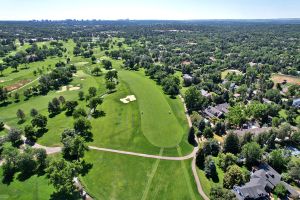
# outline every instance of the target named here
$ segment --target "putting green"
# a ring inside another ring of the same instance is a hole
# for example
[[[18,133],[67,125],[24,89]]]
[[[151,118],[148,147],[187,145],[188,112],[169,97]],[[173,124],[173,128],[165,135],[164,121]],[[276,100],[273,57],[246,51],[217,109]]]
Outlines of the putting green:
[[[183,128],[180,124],[176,117],[174,112],[167,99],[169,97],[164,94],[160,86],[159,86],[152,80],[144,76],[143,71],[137,72],[120,70],[119,73],[119,78],[124,81],[136,97],[141,117],[141,128],[143,133],[150,143],[155,146],[160,147],[173,147],[177,145],[181,142],[184,133],[185,133]]]

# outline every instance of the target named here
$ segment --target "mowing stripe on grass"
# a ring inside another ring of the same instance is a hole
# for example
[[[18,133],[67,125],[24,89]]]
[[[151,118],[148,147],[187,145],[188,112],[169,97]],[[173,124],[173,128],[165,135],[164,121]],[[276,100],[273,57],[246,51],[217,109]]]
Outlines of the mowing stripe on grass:
[[[149,178],[145,189],[143,193],[143,195],[141,199],[142,200],[146,200],[146,199],[148,195],[149,190],[153,179],[158,167],[160,160],[161,159],[157,159],[153,165],[151,173]],[[161,148],[159,154],[159,156],[162,156],[163,152],[163,148]]]
[[[179,161],[181,162],[182,169],[184,173],[184,175],[189,191],[191,199],[195,200],[197,199],[194,193],[191,183],[190,177],[188,171],[184,162],[184,160]],[[178,146],[177,151],[179,156],[181,157],[182,155],[181,148],[179,147]]]
[[[183,127],[178,122],[176,115],[171,107],[171,106],[166,98],[169,98],[163,92],[161,87],[156,84],[156,82],[150,79],[143,74],[143,71],[137,72],[130,71],[120,70],[119,75],[120,80],[125,82],[128,86],[137,99],[137,102],[141,116],[141,129],[143,133],[150,143],[155,146],[160,147],[174,147],[178,145],[181,141],[184,133]]]

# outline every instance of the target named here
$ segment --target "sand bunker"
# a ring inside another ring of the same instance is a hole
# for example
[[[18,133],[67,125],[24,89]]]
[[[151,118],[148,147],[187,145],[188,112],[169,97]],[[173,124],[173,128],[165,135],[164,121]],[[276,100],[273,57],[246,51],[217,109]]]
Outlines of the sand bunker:
[[[136,101],[136,99],[135,95],[128,95],[127,97],[123,98],[120,99],[121,102],[125,104],[129,103],[133,101]]]
[[[5,82],[5,80],[0,80],[0,84],[1,83]]]
[[[71,85],[67,86],[62,86],[60,90],[56,92],[59,93],[67,91],[72,91],[79,90],[80,89],[80,85],[76,86]]]

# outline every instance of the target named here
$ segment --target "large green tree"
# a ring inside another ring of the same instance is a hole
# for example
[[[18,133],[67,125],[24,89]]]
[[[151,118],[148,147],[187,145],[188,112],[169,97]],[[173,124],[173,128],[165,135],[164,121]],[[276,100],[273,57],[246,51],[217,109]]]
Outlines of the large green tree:
[[[246,164],[249,166],[252,166],[256,164],[261,161],[263,151],[258,143],[254,142],[253,142],[245,144],[242,148],[242,154],[246,160]]]

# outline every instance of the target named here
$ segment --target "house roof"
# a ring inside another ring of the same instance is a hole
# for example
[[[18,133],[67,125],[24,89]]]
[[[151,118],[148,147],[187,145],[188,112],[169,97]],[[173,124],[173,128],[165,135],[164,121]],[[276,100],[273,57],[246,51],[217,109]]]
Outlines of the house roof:
[[[185,79],[193,79],[193,77],[192,76],[188,74],[184,74],[183,77]]]
[[[259,198],[268,196],[266,189],[267,188],[273,189],[277,184],[281,183],[281,175],[273,169],[273,168],[266,164],[262,164],[259,166],[259,170],[255,171],[251,176],[251,177],[250,181],[243,186],[239,187],[239,186],[234,187],[233,191],[236,195],[238,199],[242,200],[249,199],[259,199]]]

